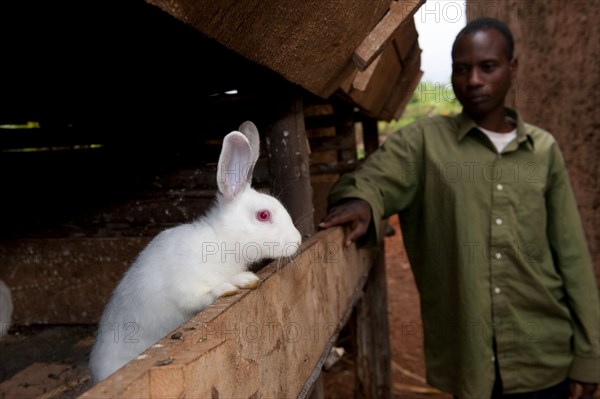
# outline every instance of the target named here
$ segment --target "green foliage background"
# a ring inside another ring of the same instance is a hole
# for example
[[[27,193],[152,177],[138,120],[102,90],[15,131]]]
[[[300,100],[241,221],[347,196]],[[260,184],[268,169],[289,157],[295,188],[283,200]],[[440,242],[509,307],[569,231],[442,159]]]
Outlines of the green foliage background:
[[[413,94],[401,118],[388,122],[380,121],[378,125],[380,136],[386,136],[395,131],[411,123],[420,118],[438,115],[447,115],[460,113],[462,107],[456,98],[450,83],[428,82],[421,82]]]

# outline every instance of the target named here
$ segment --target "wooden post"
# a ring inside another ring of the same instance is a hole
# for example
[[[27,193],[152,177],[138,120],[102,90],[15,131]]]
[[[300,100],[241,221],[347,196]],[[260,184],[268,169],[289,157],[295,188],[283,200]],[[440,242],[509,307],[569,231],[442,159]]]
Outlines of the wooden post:
[[[337,101],[333,103],[335,123],[336,136],[348,140],[355,144],[349,149],[345,149],[338,151],[338,160],[343,162],[356,161],[357,157],[356,150],[356,144],[354,124],[353,106]]]
[[[362,120],[363,134],[363,138],[365,153],[365,157],[366,157],[373,153],[379,146],[379,139],[378,132],[377,119],[368,117],[365,116]]]
[[[382,247],[377,255],[366,284],[364,298],[357,304],[356,313],[356,398],[379,399],[391,398],[391,354],[388,329],[386,284],[385,275],[385,256]]]
[[[269,114],[276,116],[267,132],[266,141],[269,159],[269,170],[273,180],[273,193],[286,207],[298,229],[304,238],[314,234],[314,222],[313,218],[314,210],[312,202],[312,189],[310,181],[309,146],[304,123],[303,101],[300,92],[289,89],[272,94],[273,101],[269,107]]]

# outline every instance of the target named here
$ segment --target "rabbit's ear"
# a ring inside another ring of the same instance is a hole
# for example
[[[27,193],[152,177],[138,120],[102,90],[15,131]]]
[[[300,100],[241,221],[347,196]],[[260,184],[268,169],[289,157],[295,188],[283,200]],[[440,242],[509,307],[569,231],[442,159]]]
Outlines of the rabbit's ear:
[[[245,135],[249,142],[252,150],[252,161],[254,165],[255,165],[259,157],[260,147],[260,142],[259,133],[257,127],[250,121],[246,121],[240,125],[239,130],[241,132]]]
[[[234,131],[225,136],[221,153],[218,164],[217,177],[217,183],[219,190],[224,197],[231,200],[237,196],[249,186],[251,177],[251,171],[253,167],[252,154],[252,150],[249,142],[245,135]]]

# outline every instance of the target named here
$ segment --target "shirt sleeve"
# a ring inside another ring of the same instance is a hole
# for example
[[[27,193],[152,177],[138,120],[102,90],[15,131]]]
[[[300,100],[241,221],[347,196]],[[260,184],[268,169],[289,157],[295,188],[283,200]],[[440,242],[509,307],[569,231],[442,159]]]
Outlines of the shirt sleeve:
[[[412,126],[393,133],[383,145],[363,162],[355,171],[343,175],[332,189],[329,195],[329,204],[334,205],[344,199],[353,198],[359,198],[368,202],[371,207],[373,219],[368,235],[371,240],[375,238],[380,241],[381,223],[382,219],[399,212],[411,204],[418,192],[421,179],[422,163],[422,151],[423,136],[418,126]]]
[[[548,229],[548,237],[557,269],[562,275],[570,309],[574,333],[573,342],[574,358],[569,375],[571,379],[582,382],[595,383],[600,383],[600,301],[591,259],[574,196],[569,181],[563,158],[558,146],[554,143],[551,155],[552,160],[549,171],[549,186],[546,193]]]

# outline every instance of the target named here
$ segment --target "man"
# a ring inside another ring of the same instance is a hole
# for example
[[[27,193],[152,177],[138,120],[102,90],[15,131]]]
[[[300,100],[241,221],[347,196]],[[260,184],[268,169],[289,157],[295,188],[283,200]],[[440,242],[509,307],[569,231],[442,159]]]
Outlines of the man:
[[[456,96],[463,106],[462,115],[423,119],[395,133],[354,172],[343,176],[330,193],[330,203],[335,205],[319,226],[323,228],[348,224],[347,245],[363,236],[379,236],[381,220],[395,213],[400,215],[406,248],[420,293],[428,383],[461,398],[567,399],[570,385],[579,388],[579,398],[592,398],[600,377],[600,306],[590,257],[562,156],[554,139],[548,132],[523,122],[517,113],[503,106],[518,64],[513,55],[513,38],[505,24],[492,19],[479,19],[468,24],[458,35],[452,49],[453,66],[452,83]]]

